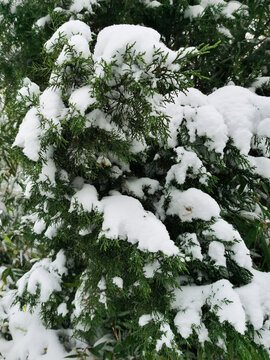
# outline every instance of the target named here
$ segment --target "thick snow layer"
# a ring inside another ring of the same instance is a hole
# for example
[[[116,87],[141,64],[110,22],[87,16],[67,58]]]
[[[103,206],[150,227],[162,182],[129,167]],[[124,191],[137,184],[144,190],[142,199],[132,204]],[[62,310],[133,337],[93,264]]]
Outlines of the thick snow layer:
[[[44,234],[47,238],[51,239],[57,235],[58,231],[61,227],[62,225],[62,221],[58,220],[60,221],[53,222],[49,225]]]
[[[51,294],[56,291],[61,291],[61,277],[63,274],[67,274],[67,270],[65,266],[66,260],[64,253],[61,250],[57,255],[55,261],[51,262],[52,261],[46,258],[34,264],[30,271],[29,271],[20,278],[17,283],[18,290],[17,292],[19,296],[22,296],[25,289],[31,294],[36,295],[39,287],[40,293],[39,297],[41,302],[45,302],[48,301]]]
[[[66,303],[62,303],[58,306],[57,310],[57,314],[60,315],[65,316],[68,312],[67,305]]]
[[[30,79],[29,78],[25,78],[23,81],[23,87],[19,89],[16,99],[18,101],[24,101],[26,106],[28,106],[32,104],[32,100],[37,96],[40,94],[40,90],[39,86],[35,83],[30,81]]]
[[[147,189],[146,193],[153,194],[160,188],[160,184],[157,180],[144,177],[142,178],[138,178],[132,177],[134,178],[129,178],[125,181],[124,188],[128,193],[133,195],[141,199],[145,198],[145,194],[144,190]]]
[[[254,172],[259,175],[265,178],[270,179],[270,159],[269,159],[265,157],[258,157],[248,156],[248,159],[251,166],[254,167]]]
[[[262,120],[270,110],[270,98],[264,98],[253,93],[246,89],[236,86],[226,86],[216,91],[208,96],[210,102],[223,117],[227,127],[229,135],[242,153],[247,154],[250,149],[252,135],[256,133],[256,128],[260,120]]]
[[[166,345],[167,348],[172,348],[172,346],[174,342],[174,335],[169,324],[167,323],[163,323],[160,327],[160,331],[163,333],[160,339],[159,338],[156,344],[156,351],[160,351],[163,345]]]
[[[254,327],[256,331],[262,328],[264,323],[265,315],[269,313],[270,307],[270,273],[263,273],[254,269],[252,270],[253,276],[251,283],[236,289],[247,315],[247,319]]]
[[[38,307],[34,312],[26,311],[20,311],[19,306],[11,306],[9,312],[9,330],[12,337],[12,341],[7,341],[3,339],[0,340],[0,350],[5,359],[12,360],[56,360],[64,360],[68,354],[65,350],[59,339],[59,334],[57,330],[48,330],[42,323],[40,317]]]
[[[33,232],[37,234],[41,234],[45,229],[46,228],[46,224],[44,220],[42,219],[38,220],[40,219],[36,220],[36,221],[33,228]]]
[[[246,321],[245,312],[238,294],[233,288],[232,284],[227,280],[221,280],[212,284],[200,286],[184,286],[174,291],[175,299],[172,306],[178,311],[174,321],[178,331],[184,338],[188,338],[192,333],[192,328],[201,326],[202,322],[202,306],[207,303],[210,307],[210,310],[218,316],[221,323],[227,321],[239,332],[242,334],[246,331]]]
[[[177,138],[179,127],[185,119],[191,142],[196,141],[196,136],[205,137],[208,139],[205,144],[210,149],[214,150],[221,155],[230,137],[233,141],[234,145],[239,149],[241,153],[247,155],[251,148],[253,136],[257,135],[261,137],[269,136],[269,125],[270,111],[270,99],[253,93],[247,89],[236,86],[225,86],[206,96],[196,89],[189,89],[184,93],[180,93],[174,98],[174,102],[167,105],[165,111],[171,119],[169,124],[170,136],[168,143],[169,147],[175,147],[178,145]]]
[[[81,190],[80,190],[75,193],[71,199],[70,207],[69,212],[76,211],[77,211],[77,204],[79,207],[79,212],[80,210],[80,206],[82,207],[83,211],[90,212],[96,209],[100,209],[100,203],[98,200],[98,195],[97,191],[93,185],[88,184],[84,184]]]
[[[170,238],[166,228],[161,221],[157,219],[153,213],[144,210],[140,202],[132,197],[121,195],[118,193],[101,199],[101,203],[103,210],[104,221],[103,222],[101,235],[105,235],[109,239],[118,239],[126,240],[133,244],[138,244],[138,248],[143,251],[147,250],[151,252],[161,251],[165,254],[170,256],[179,254],[179,250]]]
[[[180,289],[174,291],[175,300],[172,305],[173,309],[179,310],[174,320],[175,325],[178,331],[183,338],[188,338],[192,333],[192,326],[200,326],[201,322],[201,309],[204,304],[209,292],[207,284],[206,286],[184,286]]]
[[[52,124],[56,126],[59,130],[60,126],[60,118],[65,108],[61,97],[61,93],[58,89],[50,87],[45,90],[42,94],[39,99],[39,111],[42,116],[47,120],[52,122]]]
[[[207,300],[208,304],[210,305],[211,311],[215,312],[219,318],[220,322],[228,321],[239,333],[244,334],[246,327],[246,322],[245,313],[243,308],[239,297],[237,293],[233,288],[233,285],[229,281],[224,279],[225,280],[220,280],[210,286],[211,290],[210,296]]]
[[[102,59],[108,62],[112,61],[113,57],[117,59],[119,55],[125,52],[127,45],[134,45],[133,49],[138,53],[143,53],[142,57],[148,63],[152,62],[153,55],[155,50],[160,49],[168,54],[167,63],[171,63],[175,59],[177,52],[171,50],[162,43],[160,41],[160,34],[156,31],[150,28],[137,25],[113,25],[103,29],[103,30],[99,32],[96,45],[94,51],[93,59],[98,62]]]
[[[55,178],[56,170],[57,170],[56,167],[55,163],[52,157],[50,157],[45,161],[47,162],[43,164],[41,172],[39,177],[38,182],[42,182],[49,181],[49,182],[51,186],[55,186],[56,184]]]
[[[168,103],[165,108],[165,111],[166,115],[170,117],[169,126],[169,132],[168,145],[171,149],[177,147],[178,143],[177,139],[178,135],[179,128],[183,120],[183,109],[179,100],[176,96],[173,103]]]
[[[41,135],[42,131],[40,127],[40,119],[38,115],[37,116],[38,111],[36,107],[32,107],[27,113],[21,124],[17,135],[13,144],[13,146],[17,146],[22,148],[25,155],[31,160],[36,161],[39,159],[40,143],[39,136]]]
[[[71,94],[69,99],[69,103],[73,105],[76,110],[80,111],[81,114],[84,115],[87,108],[95,102],[95,98],[93,98],[90,94],[91,89],[90,86],[85,86],[76,90]]]
[[[259,124],[257,128],[257,135],[263,137],[269,137],[270,139],[270,118],[264,118]]]
[[[68,61],[69,61],[75,58],[79,58],[88,59],[91,55],[89,47],[88,42],[82,35],[76,34],[78,35],[73,35],[68,41],[68,45],[65,45],[58,58],[57,59],[56,63],[57,65],[61,65]]]
[[[91,31],[88,25],[81,21],[77,20],[71,20],[61,25],[53,35],[45,44],[45,48],[48,53],[52,52],[57,44],[61,38],[68,40],[74,35],[80,35],[86,40],[89,42],[92,40],[92,36]]]
[[[191,138],[195,140],[195,130],[198,136],[210,138],[210,141],[206,141],[209,149],[214,150],[218,153],[222,153],[228,139],[227,132],[227,128],[224,123],[223,118],[219,113],[213,106],[209,105],[205,105],[198,108],[194,117],[194,122],[189,122],[187,126],[190,134]]]
[[[169,192],[170,198],[170,202],[167,211],[166,210],[167,215],[177,215],[184,222],[190,222],[194,219],[199,219],[207,221],[211,220],[212,217],[218,217],[220,212],[220,208],[214,199],[209,195],[196,188],[190,188],[185,191],[181,191],[177,189],[172,187]]]

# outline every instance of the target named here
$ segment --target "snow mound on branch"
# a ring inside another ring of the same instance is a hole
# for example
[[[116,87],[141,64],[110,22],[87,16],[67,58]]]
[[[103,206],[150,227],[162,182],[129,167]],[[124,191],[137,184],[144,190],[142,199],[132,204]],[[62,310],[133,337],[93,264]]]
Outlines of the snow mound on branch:
[[[190,222],[194,219],[199,219],[207,221],[211,220],[212,217],[218,217],[220,212],[220,208],[214,199],[209,195],[196,188],[190,188],[185,191],[181,191],[177,189],[172,187],[169,193],[171,199],[167,211],[166,210],[167,215],[177,215],[184,222]]]
[[[98,195],[97,191],[93,185],[88,184],[84,184],[82,189],[76,192],[74,196],[71,198],[71,202],[69,212],[76,210],[76,204],[77,204],[82,207],[83,211],[91,212],[92,210],[96,209],[100,209],[100,203],[98,200]]]
[[[179,127],[185,119],[188,132],[191,142],[196,142],[196,135],[205,139],[205,145],[209,148],[222,156],[224,149],[230,137],[233,141],[234,146],[238,148],[243,155],[247,155],[253,145],[252,143],[253,137],[257,135],[261,138],[265,137],[269,137],[270,99],[253,93],[247,89],[237,86],[225,86],[206,96],[196,89],[188,89],[185,93],[181,93],[176,96],[173,103],[166,106],[166,114],[171,118],[169,126],[170,134],[168,145],[172,148],[178,145],[177,139]],[[259,165],[257,169],[262,169]]]
[[[254,172],[259,175],[267,179],[270,179],[270,159],[265,157],[258,157],[248,156],[248,159],[251,166],[254,167]]]
[[[41,145],[40,143],[39,136],[41,135],[42,131],[40,127],[40,119],[38,115],[37,107],[32,107],[27,113],[21,124],[17,135],[13,144],[13,146],[17,146],[23,148],[23,152],[30,160],[37,161],[39,158],[39,153]]]
[[[166,177],[166,183],[168,186],[173,179],[179,184],[184,184],[186,180],[188,170],[192,170],[193,174],[201,174],[199,181],[202,183],[207,184],[208,176],[209,175],[206,170],[201,160],[200,160],[195,152],[185,150],[184,147],[178,147],[174,149],[177,154],[177,159],[176,157],[177,164],[173,165],[169,170]]]
[[[24,101],[26,106],[27,106],[31,105],[34,98],[40,94],[40,89],[38,85],[30,80],[29,78],[25,78],[23,81],[23,87],[18,90],[18,93],[16,97],[16,100],[19,102]]]
[[[155,50],[159,49],[169,56],[168,57],[165,62],[170,65],[177,56],[177,52],[169,49],[164,44],[160,42],[160,34],[152,28],[136,25],[125,25],[113,25],[105,28],[99,32],[96,45],[94,51],[93,59],[98,62],[102,59],[109,63],[114,59],[118,59],[125,51],[127,47],[133,45],[132,52],[141,53],[143,58],[146,63],[151,63]]]
[[[188,338],[192,333],[192,329],[202,325],[202,308],[204,304],[208,304],[210,307],[210,311],[214,313],[218,316],[221,323],[228,321],[236,330],[242,334],[246,331],[246,322],[245,313],[238,294],[233,288],[231,283],[227,280],[220,280],[212,284],[200,286],[184,286],[180,289],[174,290],[175,299],[172,306],[178,311],[174,321],[178,331],[184,338]]]
[[[229,136],[233,139],[235,145],[243,154],[247,154],[249,152],[251,145],[251,139],[253,135],[257,133],[257,128],[260,122],[265,118],[270,116],[270,99],[262,96],[257,95],[244,88],[237,86],[226,86],[217,90],[208,96],[210,102],[223,117],[225,123],[228,129]],[[264,134],[267,129],[261,128],[261,133]]]
[[[217,239],[224,242],[225,247],[229,247],[233,252],[230,257],[240,266],[246,268],[251,271],[252,267],[252,262],[250,257],[250,253],[239,233],[233,227],[233,226],[222,219],[218,219],[214,224],[210,226],[208,230],[203,231],[203,234],[207,236],[213,236]],[[226,245],[226,242],[231,243],[228,245]]]
[[[89,26],[83,22],[79,20],[71,20],[61,25],[49,40],[44,45],[47,52],[49,53],[54,51],[55,47],[58,43],[61,38],[67,40],[71,39],[73,35],[80,35],[84,38],[89,42],[92,40],[92,34]]]
[[[137,197],[142,199],[145,198],[145,194],[144,190],[146,190],[146,192],[150,194],[154,194],[160,187],[160,185],[158,181],[157,180],[144,177],[142,178],[138,178],[132,177],[134,178],[128,178],[125,183],[125,188],[127,192]]]
[[[53,262],[50,259],[46,258],[34,264],[30,271],[23,275],[17,282],[18,290],[17,292],[20,297],[26,289],[30,294],[35,295],[39,287],[40,293],[39,297],[41,302],[45,302],[48,301],[50,296],[53,292],[61,290],[61,279],[62,275],[67,273],[67,270],[65,266],[66,258],[63,251],[60,251]]]
[[[78,89],[77,89],[70,95],[69,102],[71,104],[75,107],[76,110],[80,111],[81,114],[84,115],[87,108],[95,102],[95,98],[94,98],[90,95],[91,87],[89,86],[85,86]]]
[[[5,356],[5,359],[14,360],[20,359],[21,360],[33,359],[38,360],[52,360],[50,359],[64,360],[68,354],[65,350],[59,339],[59,335],[57,330],[48,330],[42,323],[39,313],[39,309],[37,309],[33,312],[27,311],[20,311],[19,306],[13,306],[10,303],[9,316],[9,330],[12,337],[11,341],[0,340],[0,344],[1,354]],[[69,331],[62,330],[62,334],[66,333],[67,336]]]
[[[138,244],[138,248],[143,251],[155,252],[160,251],[169,256],[175,255],[179,255],[179,249],[170,238],[166,228],[161,221],[157,219],[153,213],[144,210],[140,202],[134,198],[116,193],[115,194],[104,198],[100,201],[103,209],[104,217],[101,236],[103,235],[110,239],[119,239],[126,240],[133,244]]]
[[[192,333],[193,328],[196,332],[196,327],[202,326],[202,306],[207,303],[210,307],[210,310],[218,316],[221,322],[228,321],[239,333],[244,334],[247,320],[260,334],[256,339],[256,343],[266,344],[270,334],[270,329],[265,326],[264,317],[269,313],[270,303],[270,273],[265,273],[252,269],[253,278],[249,284],[236,288],[227,280],[221,280],[209,285],[197,286],[193,285],[189,286],[184,286],[174,291],[175,299],[172,307],[178,311],[174,321],[179,333],[185,338],[188,338]]]
[[[73,57],[76,57],[84,59],[88,59],[91,55],[87,39],[81,35],[77,34],[78,35],[73,35],[68,41],[68,45],[64,46],[62,51],[57,59],[56,63],[57,65],[61,65],[66,62],[72,60]]]

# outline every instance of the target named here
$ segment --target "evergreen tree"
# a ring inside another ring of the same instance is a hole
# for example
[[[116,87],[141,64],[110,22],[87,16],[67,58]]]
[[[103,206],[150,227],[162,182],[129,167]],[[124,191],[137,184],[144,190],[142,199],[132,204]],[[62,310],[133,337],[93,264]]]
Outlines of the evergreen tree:
[[[4,359],[41,360],[71,357],[86,359],[268,359],[270,350],[269,297],[269,274],[257,270],[270,267],[268,246],[270,169],[269,151],[270,99],[238,86],[222,86],[231,80],[245,86],[263,71],[261,62],[252,65],[252,57],[264,51],[266,33],[260,32],[265,14],[252,1],[241,7],[239,2],[190,4],[186,2],[128,1],[102,1],[55,3],[42,3],[42,12],[37,14],[38,2],[17,2],[1,4],[6,24],[22,15],[25,21],[20,36],[30,49],[11,48],[19,34],[19,22],[3,31],[1,40],[10,39],[1,64],[6,119],[1,119],[1,131],[7,138],[1,147],[1,175],[8,186],[12,183],[6,176],[14,164],[13,176],[24,189],[24,200],[8,195],[0,204],[4,220],[2,229],[5,263],[13,265],[1,269],[2,280],[0,353]],[[224,42],[217,47],[185,47],[200,44],[211,30],[215,44],[221,32],[218,22],[230,31],[240,24],[247,30],[247,24],[262,37],[262,47],[251,37],[256,44],[251,51],[246,38],[240,48],[242,65],[235,69],[236,53],[220,69],[219,60],[237,48],[237,35],[231,40],[223,28]],[[159,29],[161,34],[150,28],[132,25],[104,26],[125,23],[142,23]],[[196,72],[200,69],[211,78],[208,83]],[[35,34],[37,42],[28,43],[29,32]],[[198,29],[206,18],[206,27],[198,37]],[[17,72],[7,71],[11,58]],[[30,66],[24,67],[32,51]],[[17,166],[18,160],[23,168],[23,176]],[[44,51],[41,55],[41,45],[46,37]],[[257,249],[265,254],[263,263]],[[215,86],[222,87],[211,92]]]

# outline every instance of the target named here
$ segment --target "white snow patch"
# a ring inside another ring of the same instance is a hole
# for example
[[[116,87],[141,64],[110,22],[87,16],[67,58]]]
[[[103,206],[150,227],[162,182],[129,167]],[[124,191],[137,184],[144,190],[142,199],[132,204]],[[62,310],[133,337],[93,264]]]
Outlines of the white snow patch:
[[[90,95],[90,90],[91,90],[90,86],[85,86],[83,87],[78,89],[74,91],[71,95],[68,102],[74,106],[76,110],[80,111],[81,114],[84,115],[87,108],[94,103],[97,100]]]
[[[196,188],[190,188],[185,191],[181,191],[173,187],[172,186],[169,193],[171,200],[168,208],[166,212],[168,216],[169,215],[177,215],[184,222],[190,222],[194,219],[199,219],[207,221],[211,220],[212,217],[218,217],[220,212],[220,208],[214,199],[209,195]]]
[[[40,119],[38,115],[38,111],[36,107],[32,107],[27,113],[21,124],[17,135],[13,144],[13,146],[17,146],[23,148],[23,152],[29,159],[34,161],[38,161],[39,157],[40,145],[41,147],[39,138],[42,132],[40,125]]]
[[[76,204],[77,204],[82,207],[84,212],[85,211],[90,212],[96,209],[99,210],[100,208],[100,203],[98,200],[98,194],[96,188],[92,185],[88,184],[84,184],[81,190],[77,191],[73,196],[71,199],[71,202],[69,212],[75,211],[76,209]]]
[[[147,264],[143,267],[144,274],[146,278],[153,278],[156,272],[160,272],[160,264],[158,260],[156,260],[152,262]]]
[[[153,213],[144,210],[140,202],[132,197],[121,195],[118,192],[112,195],[104,198],[101,201],[104,214],[104,219],[100,236],[103,235],[110,239],[118,239],[126,240],[133,244],[138,244],[138,248],[143,251],[147,251],[154,252],[161,251],[168,256],[177,255],[179,254],[179,250],[172,240],[170,238],[166,228],[162,222],[156,218]]]
[[[52,52],[57,44],[61,38],[61,37],[67,40],[69,40],[73,35],[77,35],[78,34],[85,38],[88,42],[90,42],[92,38],[92,36],[91,31],[89,26],[83,22],[79,20],[71,20],[61,25],[58,29],[53,35],[45,44],[45,48],[48,53]]]
[[[63,274],[67,274],[67,270],[65,266],[66,258],[63,251],[60,251],[53,262],[50,259],[46,258],[42,260],[35,263],[31,269],[18,280],[17,285],[18,289],[17,292],[19,296],[23,295],[24,290],[27,290],[30,294],[35,295],[39,286],[40,291],[39,297],[41,302],[47,302],[51,294],[56,291],[61,291],[61,278]]]
[[[114,277],[112,280],[113,284],[115,284],[118,288],[123,289],[123,279],[120,277]]]
[[[142,199],[145,198],[145,189],[147,189],[147,193],[152,194],[154,194],[160,187],[160,185],[158,181],[154,179],[146,178],[148,177],[139,178],[131,177],[133,178],[128,178],[125,182],[124,187],[127,191],[129,193],[137,197]]]

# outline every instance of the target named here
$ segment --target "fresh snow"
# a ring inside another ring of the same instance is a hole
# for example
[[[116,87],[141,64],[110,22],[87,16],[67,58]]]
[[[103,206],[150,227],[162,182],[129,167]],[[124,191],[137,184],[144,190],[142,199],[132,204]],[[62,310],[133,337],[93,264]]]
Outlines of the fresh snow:
[[[156,260],[152,262],[147,264],[143,267],[144,274],[146,278],[153,278],[156,272],[160,272],[160,264],[158,260]]]
[[[115,284],[118,288],[123,289],[123,279],[120,277],[114,277],[112,280],[113,284]]]
[[[125,51],[128,46],[133,45],[132,51],[136,50],[136,53],[140,53],[146,63],[150,63],[153,59],[155,51],[159,49],[168,55],[166,61],[166,66],[173,68],[177,65],[172,64],[178,53],[177,51],[173,51],[166,47],[160,40],[160,34],[152,28],[136,25],[113,25],[105,28],[99,32],[96,45],[94,50],[93,59],[97,64],[96,71],[102,71],[98,63],[103,60],[107,62],[111,62],[114,59],[118,61],[121,66],[122,60],[121,56]],[[140,70],[136,69],[135,73],[139,76]],[[187,53],[192,49],[186,49]],[[126,71],[123,67],[121,71]]]
[[[82,10],[86,10],[90,12],[91,13],[93,12],[93,8],[92,10],[93,5],[97,5],[99,2],[99,0],[73,0],[69,9],[72,12],[78,13],[82,11]]]
[[[193,259],[197,259],[201,261],[203,260],[203,256],[201,252],[201,247],[197,237],[196,233],[184,233],[179,236],[179,240],[181,241],[181,247],[187,255],[191,255]]]
[[[95,102],[95,98],[93,98],[90,94],[91,89],[90,86],[85,86],[75,90],[70,96],[69,101],[69,103],[73,105],[75,109],[79,111],[82,115],[84,115],[87,108]]]
[[[226,266],[225,249],[223,243],[215,241],[212,241],[209,245],[209,247],[208,254],[215,263],[219,266]]]
[[[195,142],[197,136],[206,137],[206,146],[211,149],[222,155],[229,138],[233,140],[234,144],[242,154],[247,155],[251,149],[253,136],[258,135],[261,137],[269,136],[269,121],[266,119],[270,118],[270,99],[253,93],[247,89],[237,86],[228,85],[215,91],[211,94],[206,96],[196,89],[189,89],[184,93],[179,93],[174,99],[174,103],[168,104],[165,112],[171,118],[169,126],[170,134],[168,145],[173,148],[177,146],[177,136],[180,126],[185,118],[191,142]]]
[[[220,280],[212,284],[199,286],[194,285],[190,286],[184,286],[174,291],[175,299],[172,307],[178,311],[174,321],[178,331],[184,338],[188,338],[192,334],[192,330],[198,328],[202,325],[202,306],[207,303],[210,307],[210,310],[217,315],[221,323],[227,321],[239,332],[242,334],[246,331],[246,323],[245,312],[240,300],[239,296],[233,288],[231,283],[227,280]]]
[[[126,240],[133,244],[138,244],[138,248],[143,251],[155,252],[160,251],[169,256],[175,255],[179,255],[179,249],[170,238],[165,226],[161,221],[157,219],[153,213],[144,210],[140,202],[137,200],[129,196],[125,196],[118,193],[112,195],[101,199],[101,203],[103,210],[103,214],[104,218],[101,236],[103,235],[110,239],[119,239]]]
[[[207,172],[201,161],[196,154],[192,151],[187,151],[182,147],[178,147],[174,149],[177,154],[177,164],[173,165],[169,170],[166,177],[166,184],[168,185],[174,180],[179,184],[184,184],[186,180],[188,170],[192,170],[193,173],[197,175],[199,174],[201,175],[199,181],[203,183],[207,184],[208,176]]]
[[[50,296],[53,292],[61,290],[61,276],[67,273],[67,270],[65,266],[66,259],[63,251],[60,251],[53,262],[47,258],[35,263],[29,272],[25,274],[18,280],[17,284],[18,288],[17,292],[19,296],[22,296],[25,289],[31,294],[34,295],[36,294],[39,286],[40,292],[40,301],[44,302],[48,301]]]
[[[233,227],[233,226],[222,219],[218,219],[214,224],[210,226],[208,230],[203,231],[203,234],[207,236],[212,237],[224,242],[224,245],[229,247],[232,252],[231,258],[236,261],[239,266],[246,268],[250,270],[252,267],[252,262],[250,257],[250,253],[239,233]],[[226,242],[229,243],[227,246]]]
[[[91,55],[89,47],[88,42],[85,37],[79,34],[75,35],[73,35],[68,41],[68,45],[65,45],[63,49],[57,59],[56,64],[58,65],[62,65],[66,62],[70,61],[76,57],[84,59],[88,59]]]
[[[80,206],[82,207],[83,211],[91,212],[92,210],[99,209],[100,207],[100,203],[98,200],[98,195],[97,191],[93,185],[88,184],[84,184],[81,190],[77,191],[73,196],[71,199],[71,202],[69,212],[71,212],[77,210],[77,205],[79,206],[78,210],[80,211]]]
[[[68,40],[74,35],[80,35],[84,38],[89,42],[92,40],[92,34],[90,29],[88,25],[83,22],[79,20],[71,20],[61,25],[58,29],[53,35],[45,44],[45,48],[48,53],[52,52],[58,43],[61,38]]]
[[[233,19],[234,17],[234,13],[240,10],[241,11],[246,11],[247,7],[239,2],[240,1],[229,1],[227,2],[223,0],[201,0],[199,4],[197,5],[191,5],[187,7],[184,14],[186,18],[190,18],[190,20],[192,20],[204,14],[205,9],[210,6],[217,9],[221,9],[221,14],[227,18]],[[215,15],[218,16],[218,13]]]
[[[207,221],[211,220],[212,217],[218,217],[220,212],[220,208],[214,199],[209,195],[196,188],[190,188],[185,191],[181,191],[177,189],[172,187],[169,193],[171,199],[167,211],[166,210],[167,215],[176,215],[184,222],[190,222],[194,219],[199,219]]]
[[[132,177],[134,178],[128,178],[125,182],[124,186],[123,186],[126,191],[130,194],[141,199],[145,198],[145,193],[153,194],[160,188],[160,184],[157,180],[144,177],[142,178],[138,178]]]

